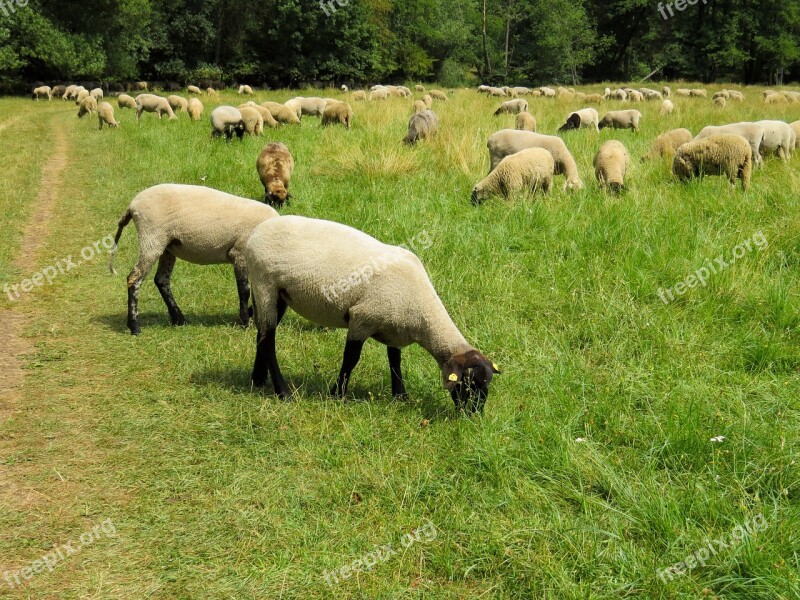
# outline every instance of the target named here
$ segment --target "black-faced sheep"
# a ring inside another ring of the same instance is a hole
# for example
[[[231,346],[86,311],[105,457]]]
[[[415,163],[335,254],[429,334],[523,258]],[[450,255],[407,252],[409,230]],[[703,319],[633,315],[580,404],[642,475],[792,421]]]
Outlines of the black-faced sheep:
[[[667,132],[658,136],[654,142],[650,150],[641,160],[644,161],[664,157],[672,158],[678,147],[691,141],[693,136],[689,130],[684,128],[679,128]]]
[[[517,114],[528,110],[528,102],[523,99],[517,99],[511,100],[502,103],[498,109],[494,112],[494,116],[498,116],[502,114]]]
[[[630,160],[628,152],[624,145],[620,142],[615,140],[609,140],[602,145],[594,158],[594,165],[596,178],[601,188],[608,189],[617,194],[621,192],[624,188],[624,182]]]
[[[741,179],[743,191],[747,191],[750,183],[752,164],[751,148],[747,140],[741,136],[732,134],[719,134],[690,142],[678,147],[673,162],[673,173],[681,181],[704,175],[725,175],[734,187],[737,179]]]
[[[597,110],[593,108],[585,108],[571,113],[567,118],[564,124],[560,127],[558,131],[561,132],[583,128],[595,129],[595,131],[599,131],[598,125],[599,117]]]
[[[625,129],[629,128],[636,132],[638,131],[641,118],[641,113],[637,110],[623,110],[621,111],[610,111],[606,113],[599,123],[599,129],[603,129],[609,127],[616,129]]]
[[[527,112],[522,112],[517,115],[515,122],[515,129],[520,130],[535,132],[537,127],[537,123],[535,117],[531,113]]]
[[[288,190],[294,165],[294,160],[287,146],[281,143],[273,142],[266,145],[262,150],[256,162],[257,171],[265,190],[265,202],[279,206],[288,201],[291,197]]]
[[[372,338],[387,346],[393,397],[407,398],[401,371],[401,349],[416,342],[432,355],[441,369],[443,383],[458,408],[471,412],[482,411],[493,375],[499,371],[488,359],[468,343],[453,322],[435,291],[422,264],[414,254],[403,248],[384,244],[364,233],[341,224],[298,216],[284,216],[260,224],[247,242],[245,254],[253,291],[254,317],[258,327],[257,349],[252,376],[253,386],[261,388],[271,378],[275,392],[281,398],[289,397],[290,392],[278,365],[275,346],[276,330],[288,306],[307,319],[324,326],[348,329],[341,370],[331,392],[334,396],[345,396],[352,371],[358,363],[365,340]]]
[[[524,191],[534,192],[540,189],[545,193],[549,192],[552,185],[555,166],[554,160],[551,154],[543,148],[534,147],[525,149],[503,158],[494,170],[473,188],[471,198],[472,205],[478,205],[490,196],[501,195],[507,198],[514,193]]]
[[[438,129],[438,119],[435,113],[429,109],[412,115],[409,121],[408,130],[407,134],[403,140],[405,144],[414,145],[418,140],[427,139],[435,135]]]
[[[327,103],[321,119],[321,125],[325,126],[337,123],[343,125],[348,129],[351,127],[353,116],[352,109],[348,103],[335,101]]]
[[[99,127],[102,130],[104,123],[109,127],[117,128],[119,124],[115,119],[113,106],[107,102],[100,102],[97,107]]]
[[[241,140],[244,135],[246,126],[241,113],[238,109],[231,106],[223,105],[214,109],[210,115],[210,119],[212,127],[212,138],[217,138],[225,134],[226,142],[230,142],[234,134]]]

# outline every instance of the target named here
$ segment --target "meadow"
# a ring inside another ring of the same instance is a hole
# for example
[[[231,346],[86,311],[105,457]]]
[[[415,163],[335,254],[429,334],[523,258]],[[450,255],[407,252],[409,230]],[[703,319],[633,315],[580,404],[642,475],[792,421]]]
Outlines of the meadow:
[[[164,182],[204,185],[253,199],[264,196],[254,163],[266,141],[283,141],[294,154],[293,200],[282,212],[340,221],[392,244],[427,241],[415,248],[446,307],[466,338],[499,366],[483,415],[456,413],[434,360],[418,345],[403,352],[408,401],[392,400],[384,347],[368,341],[344,401],[326,395],[340,365],[346,331],[323,329],[289,312],[276,333],[279,361],[294,395],[288,403],[250,387],[256,331],[238,326],[236,287],[231,266],[177,263],[171,286],[189,324],[173,328],[150,274],[139,295],[143,334],[133,338],[126,328],[126,275],[139,253],[133,226],[124,231],[116,261],[117,277],[108,272],[105,248],[14,300],[4,292],[0,313],[14,320],[25,354],[23,387],[0,401],[0,596],[19,598],[544,598],[548,599],[653,598],[793,599],[800,597],[800,274],[800,155],[787,162],[768,157],[746,193],[719,177],[677,183],[666,160],[640,162],[655,137],[668,129],[772,118],[800,120],[800,104],[766,106],[759,88],[747,88],[746,101],[715,109],[710,100],[677,98],[675,114],[659,118],[659,102],[641,103],[641,130],[569,131],[562,136],[577,162],[586,188],[565,193],[558,175],[552,193],[470,205],[470,189],[489,172],[486,140],[494,131],[514,125],[514,115],[491,116],[500,101],[461,89],[433,107],[441,122],[438,136],[413,148],[401,144],[411,111],[409,99],[354,104],[354,128],[321,127],[317,118],[228,144],[210,138],[209,112],[216,103],[239,105],[241,97],[227,89],[196,124],[180,113],[177,122],[115,109],[120,129],[98,131],[96,117],[78,119],[72,102],[0,98],[0,135],[4,182],[0,189],[0,287],[18,283],[111,235],[129,202],[140,190]],[[627,188],[619,197],[601,192],[594,178],[591,158],[607,139],[621,140],[632,157]],[[577,102],[528,98],[540,132],[553,135]],[[729,265],[666,303],[658,289],[671,289],[720,255]],[[284,101],[296,95],[344,96],[336,90],[257,91],[256,100]],[[67,556],[62,547],[83,537],[79,550]],[[630,106],[606,101],[598,112]]]

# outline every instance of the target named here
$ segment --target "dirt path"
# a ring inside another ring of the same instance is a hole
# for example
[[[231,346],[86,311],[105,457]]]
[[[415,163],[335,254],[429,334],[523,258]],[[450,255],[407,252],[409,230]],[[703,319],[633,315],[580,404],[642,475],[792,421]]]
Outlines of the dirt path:
[[[53,125],[54,141],[51,155],[45,164],[35,203],[36,208],[31,219],[24,229],[20,248],[16,257],[12,262],[12,266],[19,270],[23,278],[32,273],[37,264],[37,253],[50,232],[50,222],[60,193],[61,175],[68,162],[69,146],[63,125],[54,120]],[[0,383],[0,424],[16,412],[20,399],[20,391],[25,375],[24,367],[25,361],[23,357],[33,349],[30,340],[20,336],[26,321],[24,316],[15,311],[10,299],[6,296],[0,304],[6,308],[0,308]],[[13,304],[26,301],[24,295]]]

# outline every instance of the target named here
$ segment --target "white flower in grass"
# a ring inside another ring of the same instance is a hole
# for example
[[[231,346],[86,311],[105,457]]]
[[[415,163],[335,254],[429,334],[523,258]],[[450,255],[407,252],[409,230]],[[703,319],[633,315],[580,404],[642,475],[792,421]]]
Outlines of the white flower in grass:
[[[582,437],[579,437],[575,439],[576,444],[577,443],[583,443],[587,440],[586,439]]]
[[[725,436],[719,435],[721,436],[717,436],[710,438],[710,441],[716,443],[720,443],[724,441],[725,440]]]

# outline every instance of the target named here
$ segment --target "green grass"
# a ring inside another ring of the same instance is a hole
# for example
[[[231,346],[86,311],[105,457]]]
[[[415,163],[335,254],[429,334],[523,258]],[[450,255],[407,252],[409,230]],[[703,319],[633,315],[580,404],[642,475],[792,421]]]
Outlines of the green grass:
[[[160,182],[202,184],[251,198],[264,194],[254,164],[266,140],[285,141],[296,158],[290,213],[337,220],[399,245],[426,231],[432,245],[418,252],[454,321],[470,341],[500,366],[483,416],[468,418],[455,413],[433,359],[417,346],[403,354],[409,402],[391,400],[384,348],[368,342],[344,403],[324,394],[337,374],[346,332],[325,330],[289,313],[278,331],[278,353],[295,401],[286,403],[249,388],[256,333],[236,326],[237,302],[232,267],[177,264],[172,289],[190,325],[174,329],[150,277],[141,292],[142,336],[127,333],[125,278],[138,253],[133,227],[125,231],[117,259],[118,277],[108,275],[104,258],[85,263],[11,307],[29,318],[26,334],[34,344],[20,410],[0,427],[1,477],[12,486],[0,508],[0,571],[21,568],[111,517],[118,536],[101,539],[14,591],[0,581],[1,592],[28,598],[693,598],[790,599],[800,597],[800,496],[797,440],[800,436],[800,276],[800,157],[786,163],[768,158],[746,195],[717,176],[683,185],[672,180],[668,162],[640,163],[654,137],[668,129],[763,118],[800,119],[800,105],[765,106],[756,87],[743,103],[716,110],[707,99],[676,99],[676,115],[660,119],[658,102],[635,106],[644,114],[641,131],[570,132],[564,136],[587,187],[578,193],[562,193],[563,176],[549,197],[494,199],[476,210],[469,202],[471,188],[489,170],[485,141],[497,129],[513,126],[514,116],[491,117],[498,102],[464,89],[434,107],[442,123],[439,138],[411,149],[402,145],[411,102],[354,103],[354,128],[320,128],[317,118],[228,145],[210,140],[209,105],[202,123],[159,121],[147,114],[138,127],[130,111],[117,111],[121,129],[97,131],[96,119],[77,120],[73,104],[0,99],[0,114],[21,116],[21,125],[0,132],[9,184],[1,190],[0,284],[29,277],[8,267],[33,204],[53,127],[64,127],[71,145],[56,212],[38,262],[43,267],[114,232],[117,221],[136,192]],[[769,244],[667,305],[656,294],[761,231]],[[598,191],[591,161],[602,140],[625,142],[633,159],[627,192],[617,198]],[[765,529],[666,584],[656,574],[761,514]],[[437,534],[330,588],[322,576],[387,543],[398,549],[403,534],[431,522]],[[530,99],[541,132],[551,134],[579,104]],[[281,100],[312,91],[258,93],[258,100]],[[227,92],[220,101],[238,105],[240,98]]]

